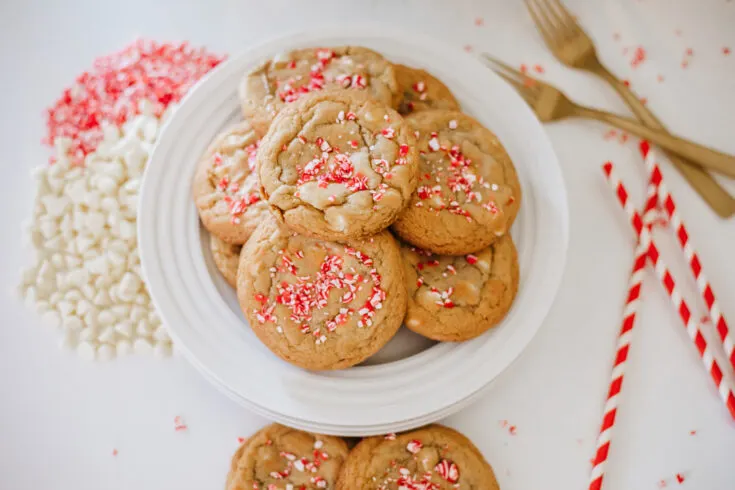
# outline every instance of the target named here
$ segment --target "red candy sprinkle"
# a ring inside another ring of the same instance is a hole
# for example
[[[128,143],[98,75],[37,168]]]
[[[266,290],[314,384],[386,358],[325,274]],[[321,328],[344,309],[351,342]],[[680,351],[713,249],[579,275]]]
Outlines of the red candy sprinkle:
[[[731,53],[731,49],[728,47],[723,47],[722,50],[723,55],[729,55]]]
[[[677,472],[676,477],[677,482],[681,484],[682,483],[685,481],[685,478],[683,474]]]
[[[445,459],[442,459],[435,467],[434,469],[442,478],[450,483],[457,483],[459,480],[459,470],[456,464]]]
[[[419,440],[411,440],[407,445],[406,449],[413,454],[416,454],[422,449],[423,445]]]
[[[468,254],[467,256],[466,254],[466,259],[469,264],[472,265],[476,264],[478,261],[478,257],[474,255],[470,254]]]
[[[103,139],[103,125],[108,124],[119,126],[139,113],[141,101],[146,100],[153,104],[155,116],[160,116],[170,104],[180,101],[192,85],[225,58],[207,52],[202,48],[192,48],[187,43],[175,44],[138,40],[119,52],[96,59],[91,70],[78,76],[74,86],[65,90],[62,97],[47,111],[47,133],[43,143],[51,145],[59,137],[70,138],[72,142],[68,154],[76,164],[82,164],[85,156],[94,151]]]
[[[630,63],[631,67],[636,68],[646,60],[647,53],[643,47],[637,46],[634,51],[633,58]]]
[[[188,427],[183,421],[182,417],[177,415],[174,419],[175,431],[182,431],[188,429]]]

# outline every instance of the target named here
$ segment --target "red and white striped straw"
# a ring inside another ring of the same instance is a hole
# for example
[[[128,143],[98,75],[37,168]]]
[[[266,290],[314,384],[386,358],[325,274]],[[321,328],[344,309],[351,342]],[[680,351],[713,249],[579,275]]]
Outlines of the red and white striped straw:
[[[655,161],[654,153],[650,149],[648,142],[642,141],[640,147],[642,153],[645,158],[646,167],[649,173],[651,181],[658,187],[659,200],[673,227],[679,244],[689,265],[699,291],[707,307],[708,313],[712,323],[716,328],[724,350],[731,365],[735,371],[735,344],[730,333],[728,325],[720,309],[712,288],[703,271],[699,257],[690,242],[690,236],[677,211],[675,203],[665,184],[659,167]]]
[[[629,281],[628,294],[624,308],[622,325],[617,340],[616,353],[612,371],[611,381],[604,409],[603,419],[597,441],[597,447],[590,477],[589,490],[599,490],[602,486],[607,463],[613,428],[616,419],[619,397],[622,390],[627,359],[636,315],[640,300],[640,293],[645,270],[648,248],[640,240],[634,252],[634,262]],[[648,185],[648,196],[643,212],[643,219],[647,222],[655,213],[658,198],[655,185]]]
[[[623,184],[614,172],[612,163],[607,162],[603,167],[604,172],[621,205],[629,216],[632,225],[641,240],[648,247],[648,256],[659,279],[667,292],[689,335],[696,347],[706,369],[710,374],[722,399],[725,403],[732,417],[735,418],[735,395],[724,376],[722,370],[709,349],[698,323],[693,319],[692,311],[677,289],[673,277],[663,261],[647,227],[643,223],[641,217],[629,201],[627,191]]]

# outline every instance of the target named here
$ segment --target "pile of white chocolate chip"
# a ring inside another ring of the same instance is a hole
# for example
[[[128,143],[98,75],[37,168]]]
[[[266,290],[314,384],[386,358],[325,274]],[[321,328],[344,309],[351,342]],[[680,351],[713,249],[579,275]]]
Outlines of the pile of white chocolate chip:
[[[172,350],[171,341],[155,310],[143,281],[137,246],[136,214],[141,178],[162,121],[172,108],[160,120],[152,114],[152,107],[142,104],[141,113],[124,124],[122,128],[107,126],[104,131],[104,141],[85,158],[84,166],[73,165],[67,155],[69,141],[58,137],[55,142],[56,162],[35,169],[36,193],[32,222],[29,226],[30,240],[34,249],[33,265],[23,272],[21,290],[27,304],[36,308],[45,323],[61,329],[63,346],[74,349],[85,359],[107,360],[133,351],[137,353],[153,352],[158,356],[169,356]]]

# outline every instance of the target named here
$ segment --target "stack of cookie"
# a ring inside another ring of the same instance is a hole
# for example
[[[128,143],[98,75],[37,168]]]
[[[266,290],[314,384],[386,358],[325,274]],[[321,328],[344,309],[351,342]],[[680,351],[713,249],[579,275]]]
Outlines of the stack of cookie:
[[[494,134],[463,112],[447,87],[424,71],[390,63],[377,52],[357,47],[300,49],[272,59],[245,75],[239,91],[245,120],[218,136],[202,158],[192,188],[203,225],[210,231],[214,260],[228,282],[236,287],[240,305],[254,332],[275,354],[294,365],[313,370],[346,368],[364,361],[391,339],[401,324],[436,341],[460,341],[474,338],[498,323],[509,309],[517,289],[518,267],[515,248],[508,232],[517,214],[521,193],[513,164]]]
[[[226,490],[370,490],[442,490],[459,489],[498,490],[499,486],[492,468],[475,445],[466,437],[453,429],[435,424],[410,432],[365,438],[350,450],[347,443],[339,437],[308,433],[276,424],[272,424],[260,430],[242,444],[233,457],[227,479]]]

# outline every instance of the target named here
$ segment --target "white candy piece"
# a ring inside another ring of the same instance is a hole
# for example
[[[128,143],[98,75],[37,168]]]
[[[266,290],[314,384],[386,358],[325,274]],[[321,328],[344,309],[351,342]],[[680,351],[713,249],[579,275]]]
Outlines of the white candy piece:
[[[130,341],[126,339],[122,339],[116,342],[116,346],[117,354],[120,356],[126,355],[131,353],[133,349],[132,345]]]
[[[172,350],[171,344],[168,342],[157,342],[154,348],[154,352],[155,356],[159,358],[163,358],[171,356]]]
[[[142,354],[149,355],[153,350],[153,346],[147,338],[141,337],[134,341],[133,345],[134,351],[138,354]]]
[[[97,358],[102,361],[109,361],[115,357],[115,349],[112,345],[108,344],[102,344],[97,350]]]
[[[79,343],[76,350],[78,355],[85,360],[91,361],[95,360],[96,356],[96,348],[92,343],[85,341]]]

